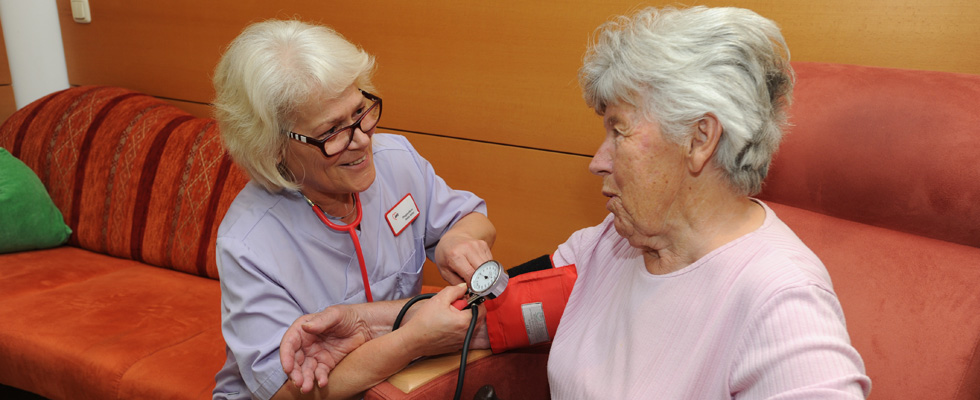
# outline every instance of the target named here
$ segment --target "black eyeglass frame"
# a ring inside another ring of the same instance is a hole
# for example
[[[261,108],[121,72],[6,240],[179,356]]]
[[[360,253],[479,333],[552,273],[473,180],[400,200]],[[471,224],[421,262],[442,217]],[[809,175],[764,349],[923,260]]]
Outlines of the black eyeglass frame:
[[[287,131],[287,136],[294,140],[317,147],[321,150],[322,154],[326,157],[332,157],[342,153],[347,150],[356,134],[355,129],[359,129],[366,134],[369,133],[360,126],[363,120],[376,106],[378,109],[378,120],[375,125],[368,130],[374,129],[380,121],[382,110],[382,98],[360,89],[359,90],[363,96],[374,103],[363,112],[359,118],[350,125],[339,129],[322,140],[314,137],[302,135],[291,131]],[[330,140],[348,129],[351,131],[348,141],[342,149],[336,153],[332,154],[328,154],[324,145]]]

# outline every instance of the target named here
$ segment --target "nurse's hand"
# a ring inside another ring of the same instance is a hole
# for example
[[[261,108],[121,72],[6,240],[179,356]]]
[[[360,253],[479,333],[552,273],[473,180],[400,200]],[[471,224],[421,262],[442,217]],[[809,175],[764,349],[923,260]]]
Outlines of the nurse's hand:
[[[453,285],[469,281],[475,270],[486,261],[493,259],[490,249],[495,239],[495,229],[488,219],[483,215],[478,213],[471,213],[460,219],[449,231],[443,235],[435,250],[435,261],[443,278],[448,282]]]
[[[397,332],[407,335],[406,342],[417,348],[417,355],[424,356],[436,355],[459,351],[462,347],[470,322],[473,317],[471,309],[459,310],[452,305],[453,301],[462,297],[466,291],[466,286],[461,284],[444,288],[435,296],[413,307],[418,309]],[[476,330],[471,340],[470,349],[489,348],[489,341],[486,332],[485,316],[486,312],[484,308],[479,308]]]
[[[358,311],[358,305],[335,305],[316,313],[304,315],[296,320],[286,331],[280,345],[280,359],[284,371],[296,387],[300,388],[303,394],[312,390],[315,382],[321,388],[326,385],[330,371],[349,353],[373,337],[371,330]]]

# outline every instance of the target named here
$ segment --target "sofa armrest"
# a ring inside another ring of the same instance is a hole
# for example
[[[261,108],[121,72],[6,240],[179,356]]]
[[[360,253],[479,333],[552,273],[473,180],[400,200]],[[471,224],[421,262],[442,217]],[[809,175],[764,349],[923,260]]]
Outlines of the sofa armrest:
[[[488,350],[474,350],[469,353],[465,379],[461,399],[472,399],[478,390],[485,385],[493,386],[498,397],[502,400],[535,399],[550,398],[546,367],[550,345],[541,345],[492,355]],[[446,355],[419,360],[368,391],[365,395],[365,400],[389,399],[451,399],[455,393],[460,353]]]

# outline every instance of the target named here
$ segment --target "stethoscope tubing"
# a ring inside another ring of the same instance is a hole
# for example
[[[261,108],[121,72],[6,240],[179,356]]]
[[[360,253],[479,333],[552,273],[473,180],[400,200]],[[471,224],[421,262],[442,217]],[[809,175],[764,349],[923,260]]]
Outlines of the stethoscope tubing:
[[[356,230],[362,219],[362,207],[358,193],[353,193],[356,210],[356,217],[351,223],[344,225],[340,225],[330,221],[326,215],[318,205],[312,204],[313,210],[320,220],[331,229],[338,231],[346,231],[350,236],[354,245],[361,273],[364,288],[366,296],[368,302],[373,302],[368,275],[359,239]]]

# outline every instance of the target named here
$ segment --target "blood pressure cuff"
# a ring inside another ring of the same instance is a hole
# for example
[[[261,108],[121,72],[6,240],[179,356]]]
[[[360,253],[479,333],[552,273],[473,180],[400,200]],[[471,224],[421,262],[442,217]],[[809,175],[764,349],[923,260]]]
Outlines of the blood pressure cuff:
[[[508,350],[550,341],[554,338],[555,333],[577,276],[575,264],[566,266],[524,273],[510,278],[504,292],[496,298],[484,302],[487,311],[486,320],[491,349],[494,354]]]

